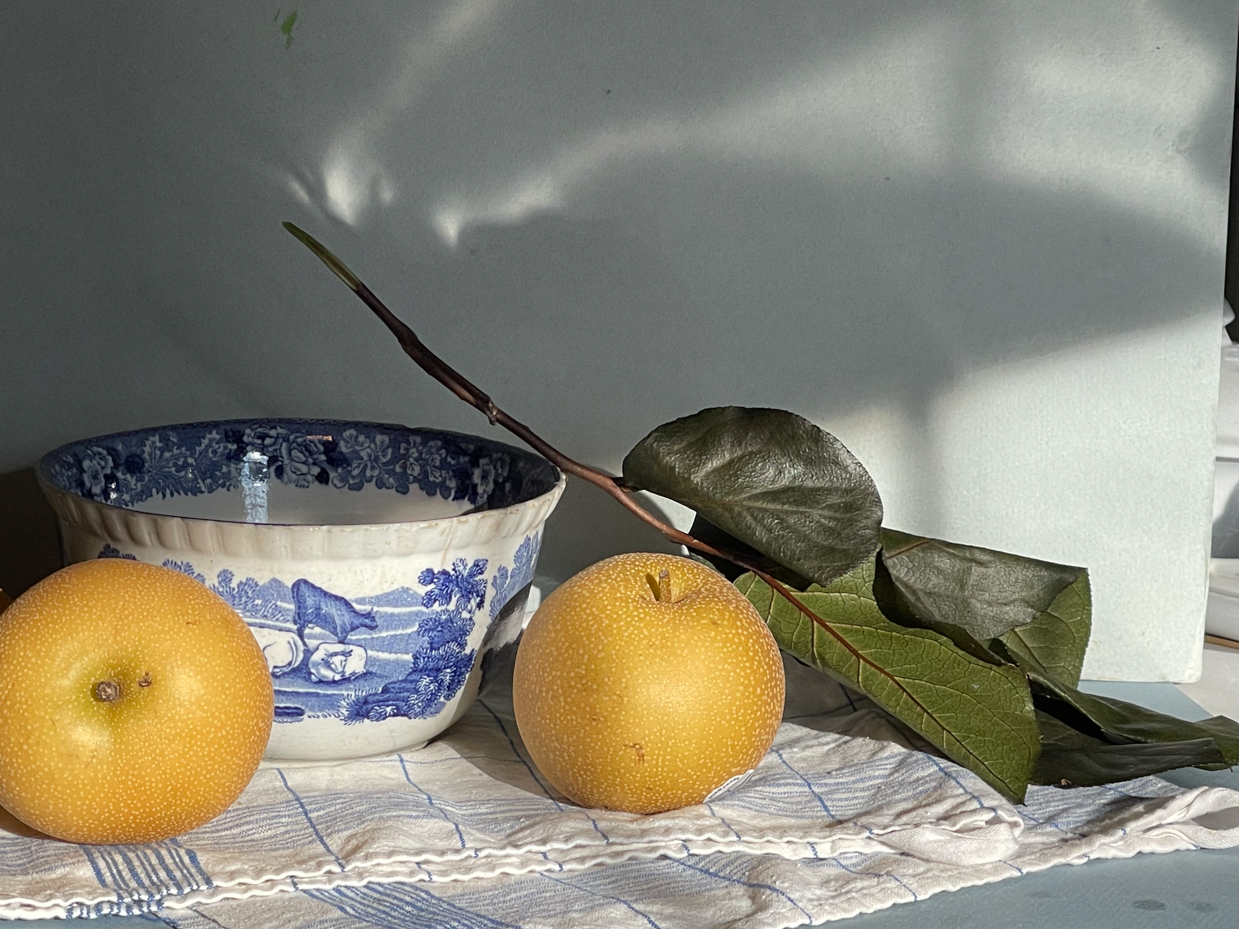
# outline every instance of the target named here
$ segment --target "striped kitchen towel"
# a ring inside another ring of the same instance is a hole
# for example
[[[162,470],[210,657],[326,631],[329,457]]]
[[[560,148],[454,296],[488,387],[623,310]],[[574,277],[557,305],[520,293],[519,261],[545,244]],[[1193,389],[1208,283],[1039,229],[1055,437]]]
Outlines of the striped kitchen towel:
[[[1220,788],[1182,789],[1154,777],[1095,789],[1033,788],[1024,806],[1011,805],[968,771],[930,754],[903,747],[889,721],[834,684],[817,714],[784,723],[771,751],[748,781],[714,802],[651,817],[581,809],[558,796],[533,766],[517,734],[506,692],[492,691],[443,737],[420,751],[337,765],[264,765],[237,804],[218,819],[179,839],[143,846],[82,847],[32,836],[12,820],[0,830],[0,917],[23,918],[136,914],[183,929],[386,926],[703,927],[716,925],[787,927],[844,917],[1065,863],[1184,849],[1239,845],[1239,793]]]

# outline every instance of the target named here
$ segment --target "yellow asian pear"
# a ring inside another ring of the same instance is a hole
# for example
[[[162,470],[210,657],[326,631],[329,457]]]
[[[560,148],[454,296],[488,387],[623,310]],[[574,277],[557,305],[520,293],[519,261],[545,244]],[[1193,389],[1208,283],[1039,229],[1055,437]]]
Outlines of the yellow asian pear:
[[[591,565],[555,590],[535,613],[519,644],[513,679],[513,701],[518,728],[533,761],[553,786],[579,805],[642,813],[655,813],[703,802],[717,789],[754,768],[769,749],[780,722],[784,700],[784,671],[778,647],[756,610],[722,575],[690,559],[667,554],[624,554]]]
[[[273,689],[266,662],[250,628],[232,608],[207,587],[173,569],[122,559],[103,559],[65,567],[28,590],[0,614],[0,804],[25,824],[53,837],[80,843],[146,843],[178,836],[212,819],[232,804],[249,783],[265,750],[273,719]]]

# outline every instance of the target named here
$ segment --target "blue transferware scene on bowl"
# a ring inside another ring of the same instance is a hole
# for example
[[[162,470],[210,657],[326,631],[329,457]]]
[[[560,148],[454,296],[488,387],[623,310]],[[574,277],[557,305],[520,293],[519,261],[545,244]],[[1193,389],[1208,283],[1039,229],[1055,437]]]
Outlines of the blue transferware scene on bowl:
[[[451,724],[475,698],[496,649],[512,644],[519,634],[545,522],[563,489],[563,477],[550,463],[531,453],[489,440],[437,430],[319,420],[250,420],[192,424],[128,432],[71,443],[44,456],[38,476],[59,518],[66,563],[98,557],[134,558],[180,570],[214,590],[248,622],[266,657],[276,691],[276,722],[267,756],[276,759],[333,760],[415,748]]]

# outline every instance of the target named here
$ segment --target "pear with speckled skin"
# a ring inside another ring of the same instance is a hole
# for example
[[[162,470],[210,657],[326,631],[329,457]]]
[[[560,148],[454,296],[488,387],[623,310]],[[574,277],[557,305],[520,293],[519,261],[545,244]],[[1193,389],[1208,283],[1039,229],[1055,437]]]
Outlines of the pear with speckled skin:
[[[513,700],[518,729],[535,764],[554,787],[581,806],[653,814],[702,802],[725,783],[752,770],[770,748],[781,719],[784,700],[784,671],[778,647],[756,610],[721,574],[686,558],[663,554],[625,554],[606,559],[579,573],[553,592],[535,613],[519,644],[513,679]]]
[[[195,580],[173,569],[121,559],[105,559],[68,566],[31,588],[0,614],[0,804],[25,824],[56,838],[88,844],[153,842],[183,834],[219,815],[236,800],[254,775],[267,743],[273,720],[273,689],[265,659],[246,623],[219,596]]]

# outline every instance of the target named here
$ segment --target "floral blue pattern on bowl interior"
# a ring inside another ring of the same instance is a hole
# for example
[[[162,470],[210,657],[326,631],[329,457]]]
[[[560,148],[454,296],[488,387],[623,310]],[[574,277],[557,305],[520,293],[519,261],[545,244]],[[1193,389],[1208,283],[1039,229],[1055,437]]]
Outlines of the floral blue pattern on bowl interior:
[[[39,476],[57,488],[102,503],[136,509],[152,498],[189,496],[241,489],[255,461],[277,482],[299,488],[323,485],[357,492],[368,486],[405,495],[415,488],[428,495],[495,509],[548,491],[558,476],[552,465],[536,458],[541,467],[512,470],[513,454],[525,459],[535,457],[505,445],[455,433],[378,424],[311,420],[236,420],[131,431],[65,445],[43,458]]]
[[[475,698],[497,650],[511,645],[519,634],[546,520],[563,489],[563,475],[537,455],[487,439],[436,430],[320,420],[248,420],[191,424],[128,432],[71,443],[43,457],[39,479],[60,520],[66,562],[112,556],[156,563],[185,573],[216,592],[247,621],[266,657],[276,692],[276,723],[267,755],[272,759],[334,760],[415,748],[451,724]]]

